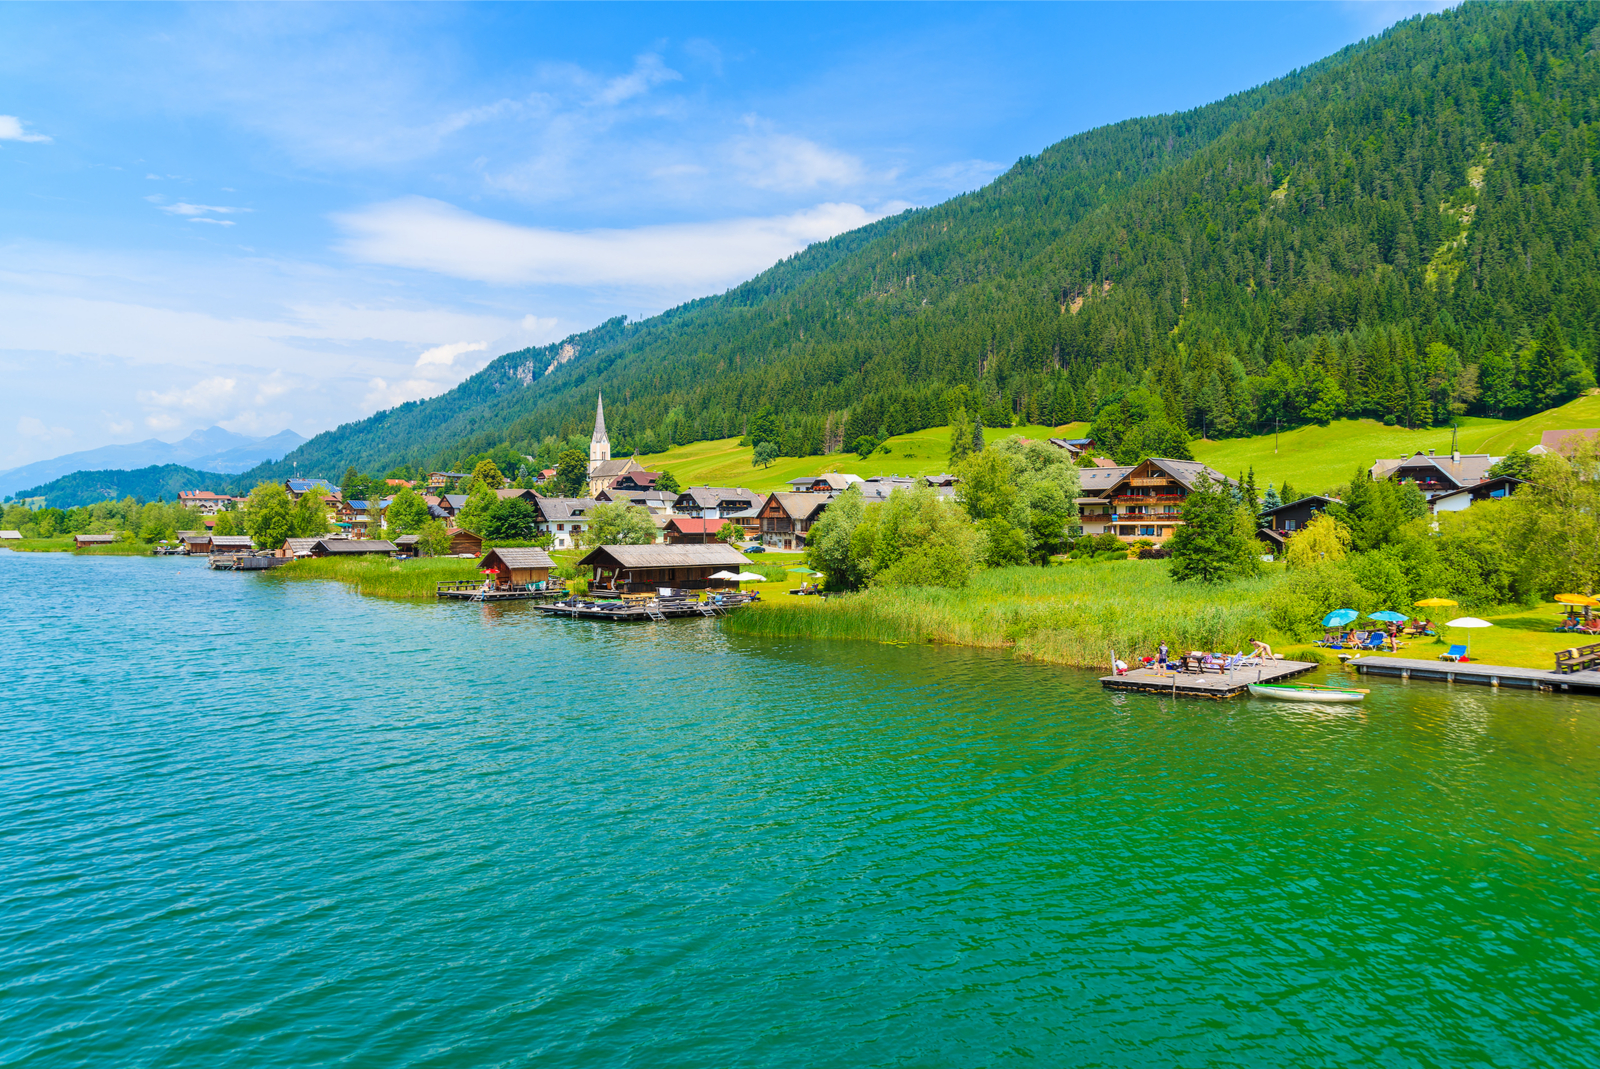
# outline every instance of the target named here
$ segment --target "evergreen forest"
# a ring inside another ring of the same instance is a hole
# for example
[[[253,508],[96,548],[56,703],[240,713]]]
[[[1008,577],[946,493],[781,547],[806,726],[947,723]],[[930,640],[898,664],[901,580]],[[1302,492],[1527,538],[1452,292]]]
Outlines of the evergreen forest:
[[[1185,113],[1129,120],[1071,137],[1017,163],[987,187],[931,208],[911,210],[808,248],[740,286],[634,323],[617,318],[558,343],[503,355],[446,395],[397,407],[326,433],[241,481],[300,473],[444,467],[497,448],[550,460],[587,434],[601,388],[615,456],[755,432],[785,456],[815,455],[965,417],[991,427],[1085,420],[1119,458],[1160,447],[1170,455],[1192,436],[1231,437],[1360,415],[1409,426],[1440,425],[1461,414],[1517,416],[1558,405],[1593,385],[1600,348],[1600,3],[1471,3],[1441,14],[1414,18],[1277,81]]]

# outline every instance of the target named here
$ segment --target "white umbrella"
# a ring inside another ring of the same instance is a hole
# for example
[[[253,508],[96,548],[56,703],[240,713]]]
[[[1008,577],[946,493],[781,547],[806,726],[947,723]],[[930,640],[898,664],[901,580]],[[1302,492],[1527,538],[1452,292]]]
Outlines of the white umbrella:
[[[708,576],[712,579],[727,580],[739,580],[741,576],[730,571],[724,570]]]
[[[1473,617],[1462,617],[1447,622],[1445,626],[1450,627],[1459,627],[1468,629],[1492,627],[1494,625],[1488,621]],[[1470,657],[1470,633],[1467,642],[1467,652]]]
[[[763,582],[767,581],[767,577],[760,573],[748,572],[740,572],[736,578],[741,582],[751,581],[754,582]]]

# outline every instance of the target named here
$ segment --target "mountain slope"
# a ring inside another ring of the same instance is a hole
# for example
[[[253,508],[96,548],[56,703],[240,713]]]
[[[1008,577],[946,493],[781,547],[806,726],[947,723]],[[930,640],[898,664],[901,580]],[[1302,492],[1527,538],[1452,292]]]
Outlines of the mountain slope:
[[[80,470],[38,486],[24,490],[18,497],[44,497],[47,507],[64,509],[90,505],[107,500],[118,500],[131,496],[142,501],[175,501],[179,491],[206,489],[219,493],[232,492],[234,478],[172,464],[129,470]]]
[[[1129,420],[1161,418],[1211,436],[1359,415],[1424,425],[1459,412],[1518,415],[1562,403],[1590,380],[1600,332],[1600,216],[1594,183],[1600,148],[1600,7],[1593,4],[1468,6],[1414,20],[1261,88],[1182,114],[1132,120],[1076,136],[1023,160],[985,189],[866,227],[809,249],[726,294],[693,302],[638,324],[614,320],[555,345],[505,355],[451,392],[330,431],[254,475],[281,477],[290,467],[335,477],[349,464],[442,463],[501,442],[547,458],[556,437],[587,431],[596,390],[604,387],[615,452],[736,435],[762,406],[773,406],[785,455],[820,453],[863,433],[898,433],[943,422],[954,402],[983,411],[987,421],[1090,419],[1112,432]]]

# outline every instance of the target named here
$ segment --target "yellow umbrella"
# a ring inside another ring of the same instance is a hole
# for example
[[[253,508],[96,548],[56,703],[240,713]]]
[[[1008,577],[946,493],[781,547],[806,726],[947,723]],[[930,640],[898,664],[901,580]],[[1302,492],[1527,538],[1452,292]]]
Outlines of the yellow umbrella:
[[[1453,607],[1458,605],[1458,602],[1450,599],[1440,598],[1428,598],[1414,603],[1414,607]]]
[[[1600,606],[1600,600],[1587,595],[1579,594],[1568,594],[1564,593],[1553,596],[1556,602],[1568,605],[1593,607]]]

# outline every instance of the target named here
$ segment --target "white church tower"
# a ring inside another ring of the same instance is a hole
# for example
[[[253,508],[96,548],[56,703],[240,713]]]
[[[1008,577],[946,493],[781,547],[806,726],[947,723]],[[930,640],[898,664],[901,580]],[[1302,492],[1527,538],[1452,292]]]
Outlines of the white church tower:
[[[611,459],[611,449],[606,430],[603,407],[603,395],[597,394],[597,406],[595,424],[589,450],[588,472],[593,475],[597,467]]]

